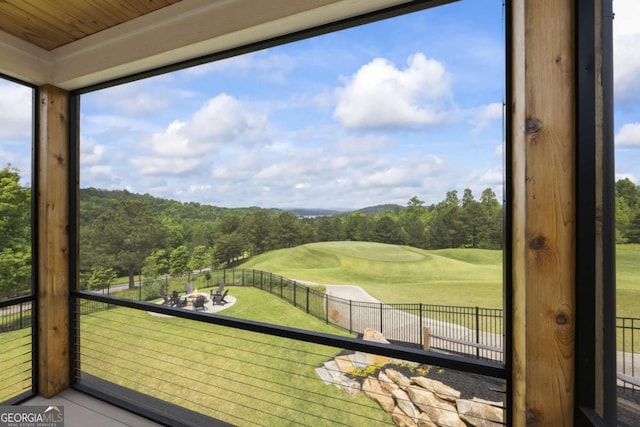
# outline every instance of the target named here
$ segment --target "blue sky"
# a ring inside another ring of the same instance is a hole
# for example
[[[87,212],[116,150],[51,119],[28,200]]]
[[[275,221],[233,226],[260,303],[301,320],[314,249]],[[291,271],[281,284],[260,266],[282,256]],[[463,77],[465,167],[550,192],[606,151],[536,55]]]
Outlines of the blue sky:
[[[504,96],[504,39],[502,0],[467,0],[461,2],[137,82],[84,95],[81,101],[81,187],[120,189],[183,201],[192,201],[230,207],[255,206],[283,208],[306,207],[353,209],[384,203],[405,204],[414,195],[429,204],[442,200],[448,190],[471,188],[476,196],[489,186],[501,197],[503,176],[502,127],[502,104]],[[638,182],[640,175],[640,82],[640,34],[632,20],[640,14],[640,3],[635,0],[615,0],[617,173]],[[0,83],[0,107],[7,112],[0,120],[0,158],[27,172],[29,168],[29,108],[29,92],[10,84]]]

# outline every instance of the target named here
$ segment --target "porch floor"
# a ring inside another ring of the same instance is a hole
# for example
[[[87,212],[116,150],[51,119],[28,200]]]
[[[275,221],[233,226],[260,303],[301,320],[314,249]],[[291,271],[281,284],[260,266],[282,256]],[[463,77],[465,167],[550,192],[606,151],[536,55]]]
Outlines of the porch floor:
[[[120,408],[73,389],[68,389],[54,397],[49,399],[40,396],[36,396],[21,404],[26,406],[33,405],[55,405],[64,407],[64,423],[65,427],[119,427],[123,426],[140,427],[153,427],[161,425]]]

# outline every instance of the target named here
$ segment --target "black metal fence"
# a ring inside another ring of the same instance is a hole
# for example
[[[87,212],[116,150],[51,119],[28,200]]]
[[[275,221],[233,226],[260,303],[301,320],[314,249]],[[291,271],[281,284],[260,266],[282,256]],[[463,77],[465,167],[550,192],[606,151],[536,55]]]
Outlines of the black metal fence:
[[[33,394],[33,367],[34,362],[33,351],[33,311],[34,297],[30,295],[0,302],[0,403],[11,404]]]
[[[166,277],[136,282],[136,287],[129,289],[127,285],[115,285],[96,290],[101,293],[141,300],[159,299],[159,289],[163,288],[168,293],[174,290],[183,291],[186,280],[201,288],[212,287],[219,283],[230,285],[255,287],[279,297],[309,314],[353,332],[363,333],[366,328],[378,329],[390,342],[414,348],[427,348],[455,353],[481,359],[503,362],[503,310],[491,308],[435,305],[418,303],[394,304],[354,301],[327,295],[321,287],[309,286],[279,275],[264,271],[248,269],[224,269],[195,273],[179,278]],[[618,378],[626,386],[640,389],[637,379],[640,375],[640,319],[617,317],[618,351]]]
[[[503,313],[502,309],[432,305],[419,303],[395,304],[355,301],[327,295],[321,287],[312,287],[273,273],[249,269],[225,269],[206,272],[194,273],[181,278],[166,277],[157,279],[136,281],[134,289],[124,285],[114,285],[93,291],[144,301],[159,298],[161,287],[168,295],[174,290],[183,291],[187,280],[195,288],[208,288],[220,283],[239,286],[251,286],[277,296],[315,317],[361,335],[368,328],[377,329],[392,343],[415,348],[430,348],[483,359],[502,361],[503,333]]]
[[[616,317],[617,339],[617,373],[619,384],[635,391],[640,391],[640,318]]]

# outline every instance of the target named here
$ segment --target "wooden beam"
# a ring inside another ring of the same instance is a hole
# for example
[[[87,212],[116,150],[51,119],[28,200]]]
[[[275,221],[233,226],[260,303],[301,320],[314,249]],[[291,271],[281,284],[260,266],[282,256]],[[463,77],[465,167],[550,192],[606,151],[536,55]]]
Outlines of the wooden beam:
[[[69,357],[69,238],[68,230],[69,208],[68,190],[69,186],[68,162],[69,158],[68,138],[69,134],[69,93],[56,87],[46,85],[39,88],[38,92],[37,167],[38,195],[37,201],[38,211],[38,361],[38,393],[45,397],[54,396],[69,387],[70,370]]]
[[[512,60],[511,80],[513,97],[511,101],[513,158],[513,290],[513,385],[511,393],[514,426],[573,426],[574,385],[575,265],[575,85],[575,0],[532,1],[512,0]]]

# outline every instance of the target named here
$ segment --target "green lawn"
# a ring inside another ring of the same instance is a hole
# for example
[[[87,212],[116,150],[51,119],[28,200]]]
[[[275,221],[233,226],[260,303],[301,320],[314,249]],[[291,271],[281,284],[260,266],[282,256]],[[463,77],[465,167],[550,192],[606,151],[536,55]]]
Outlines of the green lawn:
[[[323,283],[338,284],[355,284],[361,286],[377,299],[389,303],[423,302],[428,304],[477,306],[491,308],[502,307],[502,253],[497,251],[473,249],[428,251],[409,247],[367,242],[323,242],[270,252],[253,258],[240,267],[269,271],[286,277]]]
[[[0,402],[3,402],[22,393],[26,392],[30,390],[32,381],[31,346],[32,333],[30,328],[24,328],[22,329],[0,333]]]
[[[473,249],[449,249],[430,251],[409,247],[367,242],[323,242],[270,252],[254,257],[240,267],[269,271],[286,277],[323,283],[359,285],[376,298],[388,303],[420,302],[429,304],[444,305],[475,306],[491,308],[502,308],[502,251]],[[629,244],[617,246],[617,316],[640,317],[640,244]]]
[[[237,425],[340,425],[392,425],[390,418],[371,400],[363,394],[348,396],[335,386],[324,384],[315,372],[316,368],[339,353],[339,349],[221,327],[178,318],[160,317],[133,309],[118,308],[81,316],[81,363],[83,371],[107,380]],[[309,316],[278,298],[258,289],[231,287],[231,293],[238,302],[219,314],[341,335],[348,333]]]
[[[640,244],[617,245],[616,260],[617,308],[617,315],[624,317],[633,317],[640,318]]]

